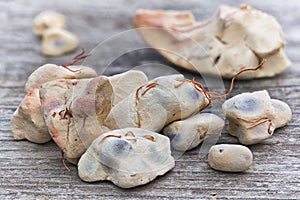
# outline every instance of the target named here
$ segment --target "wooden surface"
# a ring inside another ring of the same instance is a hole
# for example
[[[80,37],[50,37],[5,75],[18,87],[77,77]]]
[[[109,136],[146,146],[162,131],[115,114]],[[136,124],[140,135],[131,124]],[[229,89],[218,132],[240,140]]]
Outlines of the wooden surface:
[[[270,92],[271,97],[285,101],[290,105],[293,111],[293,118],[286,127],[276,130],[272,138],[250,147],[254,155],[254,163],[246,173],[224,173],[211,170],[207,164],[207,158],[199,155],[199,148],[189,151],[176,160],[176,166],[171,172],[147,185],[132,189],[120,189],[109,182],[85,183],[79,179],[76,167],[71,166],[72,172],[68,172],[62,165],[60,152],[56,145],[52,142],[42,145],[33,144],[27,141],[14,141],[10,129],[10,121],[13,113],[24,96],[24,84],[28,76],[38,67],[45,63],[63,64],[69,61],[76,53],[57,58],[51,58],[43,57],[40,53],[40,40],[32,34],[31,25],[33,17],[43,10],[50,9],[56,10],[65,14],[67,18],[68,29],[78,36],[82,47],[90,50],[98,43],[118,33],[132,28],[131,18],[137,8],[191,10],[195,15],[197,19],[207,19],[219,5],[218,1],[197,0],[185,1],[174,0],[160,1],[116,0],[98,1],[70,0],[58,1],[12,0],[8,1],[0,0],[0,55],[0,176],[0,199],[119,199],[243,199],[300,199],[300,121],[299,102],[300,92],[300,23],[300,5],[299,1],[286,0],[272,1],[251,0],[251,5],[276,16],[283,27],[287,41],[286,51],[293,64],[292,68],[286,72],[274,78],[248,81],[237,81],[232,95],[244,92],[266,89]],[[143,50],[129,53],[116,60],[108,73],[114,73],[126,70],[128,66],[135,66],[148,63],[161,63],[173,66],[152,50]],[[229,136],[225,129],[218,143],[238,143],[235,138]],[[109,54],[123,44],[114,44],[103,51]],[[221,3],[232,5],[239,5],[242,1],[229,0]],[[189,76],[195,76],[190,73],[183,71]],[[224,81],[227,88],[229,81]]]

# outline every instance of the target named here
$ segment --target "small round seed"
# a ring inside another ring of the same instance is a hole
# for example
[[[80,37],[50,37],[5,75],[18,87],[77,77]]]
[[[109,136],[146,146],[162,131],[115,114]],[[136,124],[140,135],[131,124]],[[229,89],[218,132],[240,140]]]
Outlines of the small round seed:
[[[220,145],[216,145],[212,146],[209,152],[208,156],[208,160],[210,167],[216,170],[228,172],[241,172],[247,170],[251,165],[253,160],[253,156],[251,151],[246,147],[241,145],[222,144]]]
[[[37,15],[33,21],[33,31],[36,35],[41,36],[43,35],[46,30],[53,28],[63,28],[65,25],[65,18],[62,14],[52,11],[45,11]]]
[[[79,43],[79,42],[76,36],[69,32],[65,30],[57,28],[53,28],[46,31],[43,35],[42,49],[42,53],[49,56],[59,56],[66,53],[70,52],[76,49]]]

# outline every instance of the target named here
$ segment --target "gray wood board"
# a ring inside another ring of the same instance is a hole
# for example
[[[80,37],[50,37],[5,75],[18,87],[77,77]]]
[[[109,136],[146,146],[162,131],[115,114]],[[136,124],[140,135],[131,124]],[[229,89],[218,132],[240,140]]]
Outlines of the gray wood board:
[[[46,63],[52,63],[59,64],[68,63],[76,53],[71,54],[56,58],[43,57],[40,52],[40,39],[34,36],[31,30],[32,20],[37,14],[46,9],[56,10],[66,15],[67,21],[67,29],[76,34],[80,40],[80,46],[90,50],[94,48],[98,43],[114,35],[132,28],[132,17],[136,9],[141,8],[185,10],[192,10],[197,20],[208,19],[221,2],[215,0],[211,1],[198,0],[182,1],[177,0],[159,1],[116,0],[96,1],[71,0],[57,1],[12,0],[8,1],[0,0],[0,55],[0,157],[0,199],[100,199],[104,198],[111,199],[216,199],[300,199],[300,114],[299,110],[300,82],[300,30],[299,26],[300,16],[300,2],[291,0],[267,1],[252,0],[248,3],[275,16],[283,26],[287,42],[286,51],[293,64],[292,68],[286,72],[274,78],[245,81],[237,81],[232,95],[244,92],[266,89],[270,92],[271,97],[285,101],[290,105],[293,111],[293,117],[291,121],[286,127],[276,130],[273,137],[261,143],[250,147],[254,155],[254,163],[246,173],[224,173],[215,171],[209,168],[206,157],[199,154],[199,148],[189,151],[176,160],[176,167],[170,172],[147,185],[127,190],[118,188],[109,182],[85,183],[79,179],[76,167],[70,166],[73,171],[69,172],[61,164],[61,155],[57,146],[52,142],[41,145],[31,143],[27,141],[14,141],[10,129],[10,121],[13,113],[24,96],[24,84],[28,76],[38,67]],[[168,65],[190,77],[198,76],[189,72],[180,70],[151,49],[143,49],[127,54],[113,62],[106,74],[117,73],[142,64],[153,63]],[[225,129],[218,143],[239,143],[236,139],[228,135]],[[113,44],[102,49],[103,53],[111,54],[123,44]],[[244,1],[223,0],[221,4],[238,5]],[[105,63],[100,55],[99,67]],[[230,82],[226,80],[224,83],[227,88]]]

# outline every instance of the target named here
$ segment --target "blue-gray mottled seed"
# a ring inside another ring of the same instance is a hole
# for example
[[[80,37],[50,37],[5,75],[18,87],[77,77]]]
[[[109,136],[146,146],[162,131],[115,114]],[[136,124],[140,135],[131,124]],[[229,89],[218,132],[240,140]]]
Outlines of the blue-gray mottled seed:
[[[284,126],[291,120],[292,114],[291,110],[287,104],[281,101],[275,99],[271,99],[268,92],[265,90],[260,91],[256,91],[251,93],[243,93],[235,96],[225,101],[222,107],[225,117],[229,120],[228,129],[229,133],[234,136],[238,138],[241,144],[248,145],[255,144],[260,142],[271,137],[275,129]]]
[[[88,182],[107,180],[111,181],[116,185],[123,188],[130,188],[145,184],[164,174],[173,168],[175,164],[174,159],[171,154],[170,142],[168,138],[160,134],[143,129],[137,128],[127,128],[111,131],[103,134],[93,141],[93,142],[87,150],[81,157],[78,164],[78,172],[81,179]]]

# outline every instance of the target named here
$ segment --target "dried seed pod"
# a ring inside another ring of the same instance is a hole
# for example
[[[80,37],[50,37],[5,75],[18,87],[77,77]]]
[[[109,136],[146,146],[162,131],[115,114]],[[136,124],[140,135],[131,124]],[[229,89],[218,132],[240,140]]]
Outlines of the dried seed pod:
[[[267,91],[265,90],[251,93],[245,93],[237,95],[229,100],[225,101],[222,107],[224,113],[226,117],[229,121],[229,125],[228,130],[231,135],[238,137],[239,141],[243,144],[248,145],[258,143],[270,137],[273,133],[276,128],[285,124],[290,120],[291,116],[291,112],[287,105],[283,103],[277,103],[277,101],[272,101]],[[283,119],[275,119],[280,116]],[[274,107],[275,104],[277,108]],[[286,117],[284,115],[287,113]]]
[[[74,51],[78,46],[79,42],[77,37],[70,32],[67,31],[62,29],[57,28],[53,28],[45,31],[43,35],[42,48],[42,52],[44,55],[51,56],[58,56]]]
[[[61,14],[57,12],[53,11],[44,11],[35,17],[33,21],[33,31],[36,35],[41,36],[43,35],[46,30],[53,28],[63,28],[65,25],[65,17]]]
[[[248,169],[251,165],[253,161],[253,156],[251,151],[246,147],[241,145],[225,144],[221,144],[212,146],[209,152],[208,156],[208,160],[210,167],[216,170],[228,172],[242,172]]]
[[[123,188],[130,188],[145,184],[153,180],[158,176],[163,175],[174,167],[174,159],[171,155],[170,146],[170,142],[168,138],[162,135],[146,130],[138,128],[127,128],[123,129],[117,130],[103,134],[96,139],[82,156],[78,164],[78,170],[80,178],[85,181],[90,182],[105,180],[111,181],[116,185]]]
[[[210,101],[206,95],[206,91],[202,88],[198,87],[195,82],[185,79],[183,75],[172,75],[170,76],[165,76],[159,77],[151,81],[146,85],[140,87],[133,93],[113,107],[105,122],[105,125],[112,130],[121,128],[132,127],[138,127],[153,131],[159,131],[166,125],[176,120],[187,117],[205,108],[209,105]]]
[[[33,89],[29,91],[22,101],[20,105],[15,112],[12,119],[11,124],[11,129],[15,139],[18,140],[26,139],[32,142],[37,143],[43,143],[47,142],[51,140],[51,136],[50,136],[42,114],[42,109],[39,94],[39,89]]]
[[[224,121],[219,117],[213,114],[207,113],[200,113],[181,121],[176,121],[167,126],[163,130],[163,134],[169,137],[171,142],[171,147],[176,150],[181,151],[186,151],[196,147],[207,137],[215,136],[219,136],[224,126]]]
[[[92,141],[104,132],[101,126],[102,126],[104,120],[110,111],[112,104],[112,95],[113,91],[111,85],[106,77],[100,76],[92,79],[69,80],[65,79],[52,81],[43,84],[40,90],[40,95],[43,108],[44,117],[50,133],[53,139],[69,159],[79,158],[85,151]]]
[[[271,77],[284,71],[289,68],[291,64],[284,51],[285,42],[282,29],[274,17],[245,5],[238,8],[225,6],[221,6],[215,13],[211,19],[205,22],[201,23],[195,21],[193,16],[190,12],[151,10],[138,10],[134,18],[134,23],[137,29],[146,42],[169,60],[177,65],[187,69],[202,73],[216,75],[220,73],[223,77],[230,78],[246,66],[254,66],[258,64],[262,58],[268,59],[261,70],[241,75],[239,78],[246,79],[264,77]],[[219,69],[215,70],[214,66]],[[152,27],[147,29],[144,27]]]
[[[131,70],[126,72],[109,77],[108,78],[113,88],[114,92],[114,101],[113,106],[114,106],[129,95],[131,93],[135,91],[138,87],[147,83],[148,82],[148,78],[147,77],[142,71]]]
[[[74,65],[66,67],[58,66],[54,64],[45,64],[34,71],[29,77],[26,83],[25,88],[27,92],[35,88],[40,88],[40,86],[44,83],[55,80],[60,79],[77,79],[88,78],[92,78],[97,76],[97,74],[92,68],[83,66],[78,66]]]

